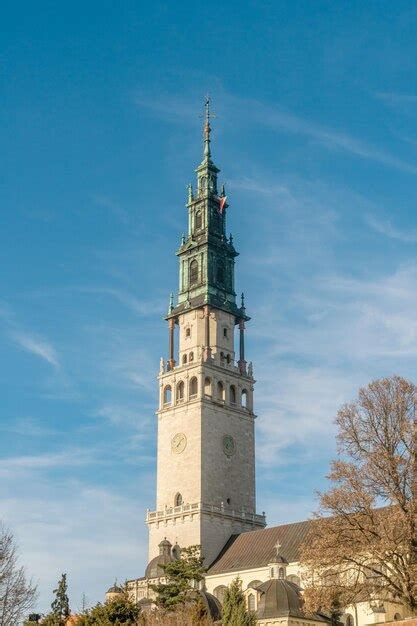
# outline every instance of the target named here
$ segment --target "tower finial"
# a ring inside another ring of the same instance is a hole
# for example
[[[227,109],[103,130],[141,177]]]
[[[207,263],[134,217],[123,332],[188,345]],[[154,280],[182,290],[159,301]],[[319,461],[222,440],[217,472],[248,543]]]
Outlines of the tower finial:
[[[170,314],[174,308],[174,296],[172,291],[170,294],[169,304],[168,311],[169,315]]]
[[[204,146],[204,159],[209,160],[211,156],[210,143],[210,136],[211,130],[210,119],[217,117],[210,112],[210,97],[208,94],[205,101],[204,128],[203,132]]]

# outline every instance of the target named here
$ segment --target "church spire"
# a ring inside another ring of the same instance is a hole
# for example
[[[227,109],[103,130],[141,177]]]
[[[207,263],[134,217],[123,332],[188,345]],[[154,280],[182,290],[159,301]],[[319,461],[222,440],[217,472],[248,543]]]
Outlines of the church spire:
[[[204,151],[204,161],[208,163],[211,159],[210,139],[211,127],[210,120],[215,117],[210,111],[210,97],[207,95],[205,103],[205,112],[204,116],[205,120],[203,131]]]

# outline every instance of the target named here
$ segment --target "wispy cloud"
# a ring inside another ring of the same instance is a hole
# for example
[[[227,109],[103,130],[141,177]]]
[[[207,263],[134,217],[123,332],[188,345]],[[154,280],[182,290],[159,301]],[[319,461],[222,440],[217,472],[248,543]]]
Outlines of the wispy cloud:
[[[148,316],[160,313],[163,309],[163,303],[158,301],[149,301],[140,299],[123,289],[104,286],[86,286],[74,288],[80,293],[83,293],[95,295],[101,295],[116,299],[120,303],[128,308],[136,314],[142,316]]]
[[[57,352],[50,342],[40,337],[21,332],[12,332],[11,337],[16,343],[18,345],[25,350],[39,357],[51,365],[56,368],[60,368],[60,363]]]
[[[256,99],[238,97],[220,88],[220,95],[219,100],[224,108],[235,111],[233,118],[233,125],[239,124],[239,111],[244,111],[241,121],[246,127],[250,124],[254,124],[258,127],[265,126],[278,131],[310,138],[330,149],[337,150],[393,168],[411,173],[417,173],[417,165],[406,161],[381,148],[359,139],[344,131],[332,129],[313,120],[304,118],[282,108]],[[175,96],[161,93],[152,98],[144,95],[137,96],[136,103],[140,106],[149,109],[156,115],[172,123],[190,123],[190,119],[195,119],[197,105],[190,107],[190,98]],[[178,114],[172,116],[172,105]]]
[[[382,220],[373,215],[369,214],[366,217],[366,221],[371,228],[380,234],[404,243],[417,243],[417,230],[412,229],[407,231],[399,229],[393,226],[390,220]]]

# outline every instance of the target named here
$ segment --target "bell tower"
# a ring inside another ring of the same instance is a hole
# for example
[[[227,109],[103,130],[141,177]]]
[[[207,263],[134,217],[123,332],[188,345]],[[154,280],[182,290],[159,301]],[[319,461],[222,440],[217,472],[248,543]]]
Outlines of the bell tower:
[[[183,547],[200,544],[207,566],[213,561],[232,534],[265,527],[265,516],[256,514],[253,390],[254,382],[252,364],[247,365],[244,342],[245,324],[250,318],[246,314],[243,296],[237,306],[234,282],[234,266],[237,255],[231,235],[226,237],[226,217],[228,206],[224,187],[218,192],[217,177],[219,170],[212,161],[210,145],[211,121],[210,104],[207,98],[203,135],[204,145],[203,160],[197,168],[197,191],[189,184],[188,195],[188,234],[183,236],[177,254],[179,258],[179,286],[177,302],[171,297],[167,316],[169,339],[167,360],[161,359],[159,378],[160,392],[158,418],[157,482],[156,510],[146,512],[149,531],[149,560],[158,555],[158,544],[166,537],[171,543]],[[235,348],[235,335],[239,340],[238,354]]]

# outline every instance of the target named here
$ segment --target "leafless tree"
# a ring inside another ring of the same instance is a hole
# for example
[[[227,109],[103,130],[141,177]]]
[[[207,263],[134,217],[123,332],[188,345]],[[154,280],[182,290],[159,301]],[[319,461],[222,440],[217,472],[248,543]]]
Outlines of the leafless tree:
[[[37,595],[36,588],[31,581],[27,580],[24,568],[18,565],[17,549],[12,533],[0,525],[0,626],[14,626],[18,625],[31,607],[32,607]]]
[[[375,381],[359,391],[356,401],[341,408],[337,415],[339,459],[333,462],[329,478],[333,486],[325,493],[320,495],[320,507],[312,526],[312,531],[302,551],[301,560],[304,570],[305,597],[308,608],[316,610],[349,605],[365,599],[379,601],[393,600],[407,606],[411,614],[417,612],[417,460],[417,388],[410,382],[397,376]]]

